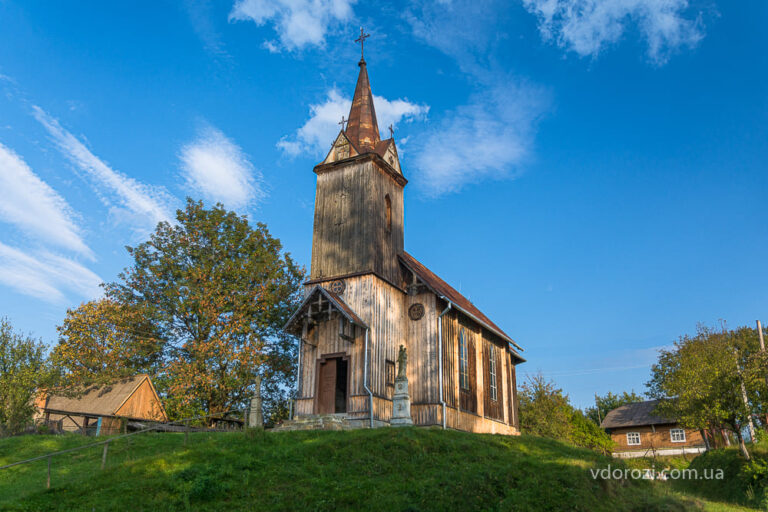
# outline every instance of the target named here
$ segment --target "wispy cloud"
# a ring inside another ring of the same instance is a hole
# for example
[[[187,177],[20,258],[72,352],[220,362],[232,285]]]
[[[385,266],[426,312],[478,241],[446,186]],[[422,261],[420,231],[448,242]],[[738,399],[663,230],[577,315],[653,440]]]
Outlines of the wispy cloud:
[[[261,175],[254,167],[240,147],[230,140],[219,130],[211,126],[206,126],[200,130],[196,139],[182,148],[180,153],[181,167],[188,186],[208,199],[222,203],[231,208],[245,207],[264,196],[261,186]]]
[[[310,117],[292,136],[287,136],[280,140],[277,145],[286,155],[295,156],[302,153],[308,153],[317,156],[329,151],[335,136],[340,130],[339,122],[342,116],[348,114],[351,106],[351,98],[344,96],[334,87],[328,91],[325,100],[321,103],[310,106]],[[404,99],[388,100],[382,97],[374,96],[374,103],[380,130],[385,130],[391,123],[394,127],[401,122],[407,122],[425,117],[429,111],[429,106],[416,104]]]
[[[81,141],[61,126],[59,122],[39,107],[32,106],[34,117],[43,125],[61,152],[79,169],[87,174],[94,181],[94,188],[102,202],[111,209],[111,213],[119,220],[124,220],[134,225],[135,229],[141,232],[154,228],[157,223],[164,220],[169,221],[173,219],[171,204],[173,199],[164,189],[144,184],[113,169],[89,150]]]
[[[674,52],[681,48],[692,48],[705,36],[701,14],[686,17],[689,6],[688,0],[523,0],[526,9],[537,16],[541,35],[547,41],[555,41],[560,47],[573,51],[579,55],[596,57],[605,47],[618,41],[633,23],[646,42],[649,59],[659,65],[664,64]]]
[[[433,120],[430,129],[409,141],[409,165],[414,180],[427,195],[435,196],[456,191],[467,185],[487,178],[508,179],[519,174],[525,161],[532,153],[538,120],[548,111],[551,102],[547,90],[494,65],[496,48],[502,42],[506,43],[503,33],[508,4],[500,0],[482,4],[471,0],[456,0],[438,4],[426,1],[415,1],[404,15],[416,37],[453,58],[472,84],[474,91],[466,101],[458,107],[432,115]]]
[[[216,27],[215,21],[217,18],[213,10],[213,6],[211,0],[184,0],[183,6],[189,18],[190,23],[193,29],[203,44],[207,52],[214,57],[220,59],[227,61],[231,60],[231,56],[227,52],[219,32]]]
[[[440,121],[425,133],[415,138],[409,154],[413,156],[411,163],[415,169],[414,179],[427,195],[435,196],[459,190],[465,185],[487,178],[510,178],[520,173],[521,166],[530,155],[534,142],[536,123],[548,105],[547,94],[541,90],[524,82],[508,77],[492,85],[482,85],[466,104],[444,113]]]
[[[252,21],[259,25],[272,24],[280,42],[265,41],[265,47],[271,51],[288,50],[299,50],[308,46],[324,46],[326,35],[331,29],[351,19],[353,15],[352,6],[355,0],[236,0],[229,16],[230,21]]]
[[[36,175],[25,161],[14,151],[0,143],[0,188],[3,192],[3,197],[0,203],[0,218],[16,226],[24,233],[51,244],[74,251],[93,260],[94,256],[90,248],[86,245],[81,237],[80,229],[75,219],[76,215],[62,196]]]
[[[102,281],[100,277],[82,265],[70,259],[47,252],[40,253],[34,256],[0,242],[0,283],[12,288],[22,294],[34,297],[55,304],[62,304],[67,302],[65,292],[72,292],[80,297],[88,299],[97,297],[102,293],[99,286]]]

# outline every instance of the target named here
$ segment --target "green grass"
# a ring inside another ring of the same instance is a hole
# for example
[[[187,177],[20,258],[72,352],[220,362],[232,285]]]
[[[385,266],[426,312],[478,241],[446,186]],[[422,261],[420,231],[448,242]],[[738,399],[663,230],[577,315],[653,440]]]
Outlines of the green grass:
[[[723,471],[723,479],[715,485],[706,480],[688,480],[676,482],[674,487],[684,493],[708,499],[768,509],[768,443],[763,442],[758,444],[749,444],[748,447],[754,462],[754,466],[762,469],[757,471],[747,471],[751,465],[740,454],[738,447],[733,447],[709,451],[697,457],[690,463],[689,468],[696,470],[701,474],[706,470],[711,471],[719,469]]]
[[[594,480],[588,469],[623,464],[589,451],[542,438],[482,435],[430,429],[408,428],[326,432],[242,433],[192,433],[186,447],[180,434],[143,434],[112,442],[106,470],[100,470],[101,447],[53,458],[52,489],[45,490],[46,462],[42,461],[0,471],[0,510],[148,510],[368,510],[372,511],[473,510],[527,510],[640,511],[735,510],[723,505],[689,497],[668,485],[646,481]],[[79,436],[28,436],[0,440],[0,465],[93,441]]]

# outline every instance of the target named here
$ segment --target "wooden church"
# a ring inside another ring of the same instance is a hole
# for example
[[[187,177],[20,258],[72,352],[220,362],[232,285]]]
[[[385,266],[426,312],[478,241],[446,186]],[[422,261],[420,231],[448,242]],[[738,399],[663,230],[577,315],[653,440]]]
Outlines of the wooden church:
[[[519,434],[516,380],[516,365],[523,362],[519,346],[466,298],[404,250],[404,189],[408,182],[401,168],[394,138],[381,140],[365,60],[360,58],[359,73],[347,125],[343,126],[326,158],[313,169],[317,177],[310,279],[305,284],[305,298],[284,329],[299,338],[299,364],[295,413],[296,421],[316,415],[337,414],[354,427],[388,426],[392,415],[397,353],[402,344],[406,349],[412,421],[417,426],[436,426],[473,432]]]

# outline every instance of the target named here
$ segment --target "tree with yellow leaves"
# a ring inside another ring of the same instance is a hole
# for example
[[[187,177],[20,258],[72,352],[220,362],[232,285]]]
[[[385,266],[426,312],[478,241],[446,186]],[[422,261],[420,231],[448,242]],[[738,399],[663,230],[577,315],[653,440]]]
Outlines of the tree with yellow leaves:
[[[297,266],[264,224],[251,225],[246,218],[227,210],[219,204],[207,210],[202,203],[188,199],[185,209],[177,211],[177,224],[160,223],[148,241],[127,249],[134,262],[119,275],[120,281],[106,285],[107,297],[117,303],[141,313],[159,339],[163,340],[163,369],[154,376],[169,415],[179,417],[201,413],[216,414],[243,407],[251,393],[255,375],[261,375],[264,383],[263,394],[267,411],[285,401],[295,367],[296,345],[280,330],[300,300],[304,270]]]

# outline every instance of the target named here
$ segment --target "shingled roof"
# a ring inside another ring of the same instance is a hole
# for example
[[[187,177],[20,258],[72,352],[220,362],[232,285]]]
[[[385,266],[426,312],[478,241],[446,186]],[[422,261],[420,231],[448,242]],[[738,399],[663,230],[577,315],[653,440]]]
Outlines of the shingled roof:
[[[128,400],[144,381],[150,378],[145,374],[139,374],[132,377],[121,379],[106,385],[88,387],[83,394],[76,398],[57,395],[47,395],[39,406],[44,410],[81,415],[106,416],[115,416],[122,406]],[[163,410],[161,415],[166,416]]]
[[[609,412],[602,421],[601,427],[606,429],[654,425],[669,424],[676,423],[675,420],[658,416],[652,413],[661,400],[652,400],[650,401],[640,402],[623,405]]]
[[[407,252],[402,252],[399,256],[400,260],[410,271],[414,273],[437,295],[446,299],[452,303],[454,307],[479,323],[479,324],[520,350],[523,350],[516,342],[494,323],[471,302],[460,293],[426,267]],[[522,362],[526,361],[515,350],[510,347],[511,352]]]

